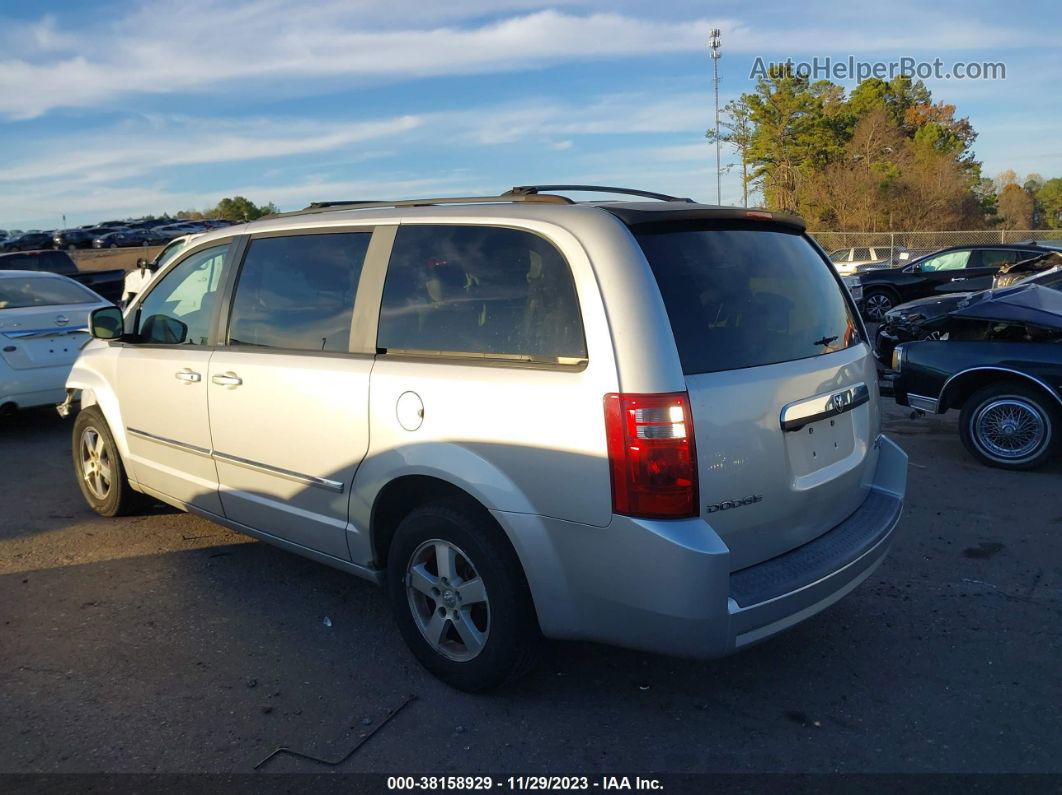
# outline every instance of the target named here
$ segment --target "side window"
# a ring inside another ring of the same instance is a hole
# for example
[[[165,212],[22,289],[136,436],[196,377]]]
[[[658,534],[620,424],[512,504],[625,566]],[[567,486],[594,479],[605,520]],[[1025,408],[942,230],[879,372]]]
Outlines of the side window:
[[[1009,250],[981,250],[981,267],[1000,267],[1004,265],[1018,261],[1020,252]]]
[[[586,347],[574,284],[567,262],[549,242],[529,232],[486,226],[409,225],[400,227],[388,266],[379,321],[378,346],[385,349],[496,355],[538,360],[585,359]]]
[[[151,290],[138,309],[137,331],[141,342],[156,344],[208,345],[212,317],[228,244],[200,251],[190,256],[167,273]]]
[[[930,272],[950,270],[955,270],[965,268],[970,258],[971,250],[960,250],[946,253],[923,262],[921,268],[922,272]]]
[[[866,260],[871,259],[870,249],[866,248],[854,248],[853,251],[853,260],[855,261]]]
[[[252,241],[240,272],[233,301],[228,336],[228,344],[293,350],[347,352],[355,297],[371,233],[359,232],[261,238]]]

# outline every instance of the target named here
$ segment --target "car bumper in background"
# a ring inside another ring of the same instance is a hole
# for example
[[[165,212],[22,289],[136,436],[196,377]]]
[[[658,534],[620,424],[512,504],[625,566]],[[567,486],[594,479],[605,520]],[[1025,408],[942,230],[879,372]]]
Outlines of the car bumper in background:
[[[0,406],[14,404],[19,409],[61,403],[65,398],[65,381],[71,370],[70,364],[52,367],[42,367],[23,370],[13,370],[0,363]]]
[[[608,527],[593,527],[535,515],[495,512],[496,517],[508,533],[525,567],[543,632],[550,637],[590,640],[649,651],[701,658],[719,657],[783,631],[833,604],[865,580],[882,561],[890,545],[901,512],[906,486],[907,457],[897,445],[885,437],[878,437],[877,464],[865,502],[851,516],[813,541],[762,563],[731,573],[729,549],[702,519],[655,521],[616,516]]]

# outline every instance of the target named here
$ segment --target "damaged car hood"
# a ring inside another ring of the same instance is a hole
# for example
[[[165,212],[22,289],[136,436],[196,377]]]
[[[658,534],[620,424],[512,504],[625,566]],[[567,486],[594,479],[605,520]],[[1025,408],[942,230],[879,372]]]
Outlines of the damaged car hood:
[[[962,302],[958,307],[950,312],[949,316],[957,318],[1017,324],[1027,324],[1047,328],[1062,330],[1062,292],[1035,284],[1023,284],[975,293]]]

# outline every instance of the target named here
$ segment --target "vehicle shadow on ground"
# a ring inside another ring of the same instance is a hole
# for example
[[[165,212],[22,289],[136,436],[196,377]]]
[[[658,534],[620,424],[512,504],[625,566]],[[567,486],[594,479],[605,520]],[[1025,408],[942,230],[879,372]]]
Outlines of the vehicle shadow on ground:
[[[784,718],[785,710],[801,710],[800,685],[811,675],[850,679],[851,654],[824,659],[820,627],[791,632],[784,642],[756,648],[731,661],[695,662],[580,643],[548,643],[540,666],[529,677],[501,692],[477,697],[449,689],[419,667],[397,633],[382,588],[261,543],[248,543],[0,576],[0,594],[12,639],[0,654],[2,669],[12,672],[9,728],[0,731],[0,770],[49,769],[63,747],[69,763],[59,769],[142,769],[146,758],[161,769],[249,770],[276,746],[287,745],[325,756],[339,756],[412,694],[418,699],[375,740],[372,752],[340,769],[489,769],[508,753],[515,771],[550,767],[548,748],[565,736],[570,743],[617,733],[674,731],[676,706],[726,722],[730,731],[753,731],[765,702],[787,730],[804,718]],[[312,763],[283,757],[268,766],[272,772],[322,770]],[[666,766],[689,770],[697,761],[678,754]],[[36,744],[16,735],[17,725],[42,733]],[[175,745],[165,726],[180,726],[181,741]],[[46,641],[32,626],[52,628]],[[172,610],[142,610],[164,601]],[[612,763],[588,758],[592,770]],[[44,701],[33,696],[43,686],[50,692]],[[410,746],[422,748],[418,757],[406,758]]]

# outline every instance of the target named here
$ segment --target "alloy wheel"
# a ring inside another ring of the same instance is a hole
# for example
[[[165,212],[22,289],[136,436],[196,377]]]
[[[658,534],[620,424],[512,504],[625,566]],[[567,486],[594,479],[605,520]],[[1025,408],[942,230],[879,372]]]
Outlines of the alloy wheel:
[[[448,659],[464,663],[475,658],[485,646],[490,630],[490,610],[488,596],[483,582],[466,554],[454,544],[440,539],[431,539],[421,544],[414,552],[407,565],[405,580],[408,603],[416,625],[432,649]]]
[[[108,497],[112,486],[113,468],[109,450],[103,437],[95,428],[88,426],[82,433],[79,447],[80,453],[81,474],[90,493],[98,500],[103,501]]]
[[[889,296],[883,293],[873,293],[865,299],[865,310],[868,317],[873,320],[880,321],[888,310],[892,308],[893,303]]]

